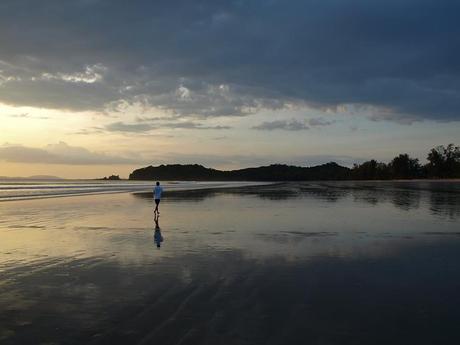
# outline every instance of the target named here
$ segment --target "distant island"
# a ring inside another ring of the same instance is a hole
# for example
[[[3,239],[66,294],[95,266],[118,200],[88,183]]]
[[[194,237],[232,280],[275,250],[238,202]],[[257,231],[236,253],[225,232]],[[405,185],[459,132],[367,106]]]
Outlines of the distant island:
[[[178,180],[211,181],[297,181],[320,180],[378,180],[401,179],[446,178],[460,178],[460,147],[450,144],[445,147],[441,146],[432,149],[427,156],[428,164],[420,165],[418,159],[412,158],[407,153],[398,155],[389,163],[378,162],[374,160],[367,161],[361,164],[356,164],[351,168],[345,167],[333,162],[311,167],[303,167],[280,164],[274,164],[266,166],[225,171],[209,168],[196,164],[172,164],[146,167],[134,170],[129,176],[129,180]]]
[[[62,178],[60,177],[49,175],[32,175],[34,176],[22,177],[16,177],[0,176],[0,179],[17,180],[62,180]]]
[[[202,166],[197,164],[189,165],[171,164],[173,165],[161,165],[157,167],[150,166],[133,171],[129,176],[129,180],[188,180],[211,181],[276,181],[289,180],[293,181],[310,180],[332,180],[341,179],[349,175],[350,169],[339,165],[335,163],[328,163],[323,165],[308,168],[276,164],[268,166],[227,171],[223,171]]]
[[[120,175],[111,175],[107,177],[100,178],[97,180],[120,180],[122,179],[118,176]]]

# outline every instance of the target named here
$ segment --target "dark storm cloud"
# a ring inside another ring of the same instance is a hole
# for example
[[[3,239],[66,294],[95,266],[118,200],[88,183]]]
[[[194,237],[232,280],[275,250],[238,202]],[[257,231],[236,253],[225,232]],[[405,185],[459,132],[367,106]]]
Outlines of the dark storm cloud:
[[[278,109],[292,104],[334,109],[345,104],[371,107],[373,119],[399,121],[406,119],[458,120],[460,105],[460,45],[458,39],[460,32],[460,2],[444,0],[320,0],[265,1],[217,0],[177,1],[67,0],[5,0],[0,3],[0,102],[79,110],[100,110],[117,101],[137,102],[183,115],[217,116],[249,114],[261,108]]]

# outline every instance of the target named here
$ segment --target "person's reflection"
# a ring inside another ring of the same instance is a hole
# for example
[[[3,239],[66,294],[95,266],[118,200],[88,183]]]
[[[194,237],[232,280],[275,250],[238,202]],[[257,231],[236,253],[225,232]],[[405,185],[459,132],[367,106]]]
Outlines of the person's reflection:
[[[159,214],[156,214],[154,218],[155,224],[154,241],[158,249],[159,248],[161,247],[161,242],[163,242],[163,238],[161,232],[161,230],[159,224]]]

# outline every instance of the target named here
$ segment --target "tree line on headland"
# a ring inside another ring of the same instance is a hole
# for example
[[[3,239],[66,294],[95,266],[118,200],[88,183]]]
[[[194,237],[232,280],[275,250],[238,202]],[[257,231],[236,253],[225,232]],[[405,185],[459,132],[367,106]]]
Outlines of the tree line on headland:
[[[407,154],[400,154],[387,164],[373,160],[367,161],[361,164],[355,164],[351,171],[351,177],[354,179],[406,179],[429,178],[460,178],[460,147],[450,144],[446,146],[439,146],[430,150],[427,156],[428,163],[421,165],[418,159],[412,158]]]
[[[360,164],[355,164],[352,169],[341,166],[334,162],[311,167],[290,166],[282,164],[275,164],[267,166],[226,171],[208,168],[195,164],[180,165],[182,164],[151,166],[134,170],[129,176],[129,180],[168,180],[235,181],[295,181],[318,180],[386,180],[391,179],[446,178],[460,178],[460,147],[450,144],[446,146],[439,146],[430,150],[427,157],[428,163],[422,165],[417,158],[412,158],[407,154],[400,154],[388,163],[378,162],[374,160],[367,161]]]

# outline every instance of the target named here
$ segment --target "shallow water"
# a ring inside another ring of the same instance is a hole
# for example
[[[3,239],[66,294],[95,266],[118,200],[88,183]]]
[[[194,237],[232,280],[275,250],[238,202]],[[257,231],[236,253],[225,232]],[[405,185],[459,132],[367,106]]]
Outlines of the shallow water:
[[[161,204],[158,225],[164,240],[159,249],[154,242],[153,206],[150,193],[97,195],[52,199],[13,201],[0,204],[0,344],[31,344],[50,343],[73,344],[459,344],[460,296],[460,182],[417,182],[328,182],[290,183],[265,186],[168,192]]]
[[[115,180],[67,180],[63,179],[57,180],[0,179],[0,201],[5,201],[35,199],[50,198],[90,194],[95,194],[142,191],[148,191],[153,188],[155,181]],[[251,182],[216,182],[194,181],[169,181],[161,183],[163,187],[169,190],[187,190],[208,188],[227,187],[242,185],[255,185],[263,183]]]

